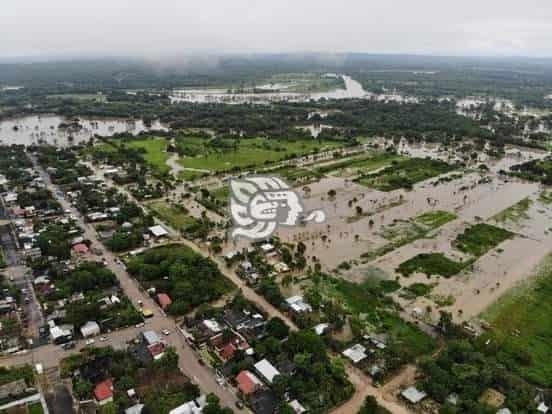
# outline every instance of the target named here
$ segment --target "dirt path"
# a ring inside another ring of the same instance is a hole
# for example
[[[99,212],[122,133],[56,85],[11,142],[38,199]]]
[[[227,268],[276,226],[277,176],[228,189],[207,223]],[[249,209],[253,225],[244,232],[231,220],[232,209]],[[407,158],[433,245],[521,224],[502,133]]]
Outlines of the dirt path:
[[[394,414],[413,414],[408,408],[402,405],[390,394],[391,390],[404,383],[412,377],[412,369],[415,373],[415,367],[410,365],[405,368],[385,386],[381,388],[376,388],[368,377],[358,369],[351,366],[347,368],[348,377],[355,387],[355,392],[352,398],[342,405],[333,410],[331,414],[353,414],[358,412],[362,406],[367,396],[374,396],[379,404]],[[387,388],[389,384],[394,384],[389,388]]]

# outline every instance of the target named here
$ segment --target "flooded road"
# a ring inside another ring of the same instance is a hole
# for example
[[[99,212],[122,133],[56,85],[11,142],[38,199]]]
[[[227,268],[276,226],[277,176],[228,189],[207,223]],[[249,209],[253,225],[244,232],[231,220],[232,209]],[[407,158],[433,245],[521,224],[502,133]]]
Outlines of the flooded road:
[[[110,136],[120,133],[130,133],[134,135],[143,131],[154,130],[164,130],[168,129],[158,121],[153,122],[151,126],[146,126],[142,120],[78,118],[78,123],[56,115],[35,115],[10,119],[0,121],[0,144],[7,145],[17,144],[30,145],[44,143],[61,146],[68,146],[88,142],[93,135]]]

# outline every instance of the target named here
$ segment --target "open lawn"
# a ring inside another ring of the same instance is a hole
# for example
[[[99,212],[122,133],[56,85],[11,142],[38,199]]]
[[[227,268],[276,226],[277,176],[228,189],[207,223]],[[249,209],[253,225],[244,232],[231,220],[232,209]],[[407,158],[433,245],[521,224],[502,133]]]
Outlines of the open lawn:
[[[359,157],[354,157],[333,163],[317,168],[316,171],[321,174],[329,174],[337,176],[352,176],[364,174],[367,174],[378,169],[391,165],[391,163],[406,159],[405,157],[392,153],[383,152],[381,153],[363,155]]]
[[[463,252],[478,257],[482,256],[490,250],[509,238],[513,237],[513,233],[498,227],[483,223],[479,223],[468,228],[462,234],[458,235],[453,243],[454,247]]]
[[[335,141],[301,140],[297,141],[260,138],[235,140],[219,140],[215,141],[201,138],[183,137],[177,141],[178,150],[183,155],[180,160],[181,165],[188,168],[193,168],[218,172],[254,168],[289,158],[306,154],[320,150],[328,150],[340,147],[340,143]]]
[[[359,284],[336,278],[325,277],[318,286],[322,295],[334,299],[343,304],[352,315],[361,316],[366,328],[381,332],[385,332],[393,342],[409,353],[412,358],[429,353],[435,348],[434,340],[415,326],[403,320],[389,307],[390,302],[382,296],[388,291],[388,281],[382,281],[371,279]]]
[[[458,273],[466,267],[471,262],[457,262],[448,258],[443,253],[422,253],[400,264],[396,271],[406,277],[418,272],[423,273],[429,276],[434,275],[439,275],[448,278]]]
[[[524,286],[518,288],[506,295],[490,308],[483,316],[492,326],[492,330],[480,340],[484,343],[490,338],[490,345],[496,354],[498,359],[510,370],[520,374],[528,380],[546,388],[552,387],[552,300],[552,254],[545,259],[537,271],[535,279]]]
[[[393,191],[401,188],[406,189],[412,189],[413,185],[421,181],[452,171],[455,167],[443,161],[424,158],[412,158],[393,162],[391,166],[385,168],[379,172],[362,176],[354,180],[362,185],[384,191]]]
[[[166,151],[167,147],[167,142],[165,139],[147,138],[149,139],[124,141],[126,146],[132,148],[137,148],[145,150],[144,158],[147,163],[158,172],[164,173],[170,169],[166,162],[169,156]]]
[[[188,215],[183,206],[174,206],[164,201],[155,201],[148,204],[150,210],[163,221],[167,222],[172,227],[177,230],[184,230],[198,221],[193,217]]]

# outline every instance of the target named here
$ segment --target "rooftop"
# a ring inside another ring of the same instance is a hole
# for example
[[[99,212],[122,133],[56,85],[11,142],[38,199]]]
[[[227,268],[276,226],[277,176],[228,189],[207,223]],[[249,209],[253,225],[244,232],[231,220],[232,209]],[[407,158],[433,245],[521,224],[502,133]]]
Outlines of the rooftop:
[[[95,399],[98,401],[102,401],[113,397],[113,383],[111,379],[108,379],[104,381],[99,383],[95,386],[94,393]]]
[[[280,373],[267,359],[263,359],[255,364],[254,366],[261,376],[265,378],[271,384],[275,376],[280,375]]]

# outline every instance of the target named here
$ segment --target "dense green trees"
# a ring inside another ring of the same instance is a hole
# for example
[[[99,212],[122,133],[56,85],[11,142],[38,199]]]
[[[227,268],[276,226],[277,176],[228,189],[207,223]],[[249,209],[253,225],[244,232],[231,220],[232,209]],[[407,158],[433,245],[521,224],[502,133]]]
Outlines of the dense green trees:
[[[217,299],[231,289],[231,284],[220,272],[217,266],[209,259],[197,254],[187,247],[182,245],[175,245],[151,249],[143,254],[130,260],[128,264],[128,271],[142,283],[147,289],[151,286],[156,288],[158,292],[164,292],[169,294],[173,301],[169,309],[170,314],[183,315],[199,305]]]

